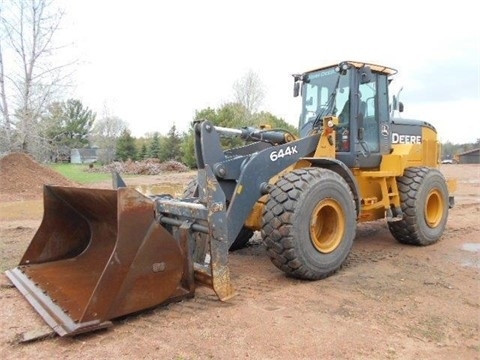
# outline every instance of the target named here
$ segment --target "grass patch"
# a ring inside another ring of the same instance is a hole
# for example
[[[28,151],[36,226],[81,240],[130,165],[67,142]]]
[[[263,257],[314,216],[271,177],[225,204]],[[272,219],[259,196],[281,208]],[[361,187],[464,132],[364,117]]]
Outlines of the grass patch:
[[[81,184],[85,184],[107,180],[111,179],[111,173],[97,173],[87,172],[88,165],[78,164],[51,164],[50,167],[55,171],[59,173],[66,178],[70,180]]]

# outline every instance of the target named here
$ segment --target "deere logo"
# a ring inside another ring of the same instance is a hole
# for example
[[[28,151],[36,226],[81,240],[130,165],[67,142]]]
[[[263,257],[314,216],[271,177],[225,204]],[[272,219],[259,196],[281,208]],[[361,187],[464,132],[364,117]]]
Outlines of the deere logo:
[[[420,135],[405,135],[396,133],[392,133],[392,144],[418,144],[422,143],[422,136]]]

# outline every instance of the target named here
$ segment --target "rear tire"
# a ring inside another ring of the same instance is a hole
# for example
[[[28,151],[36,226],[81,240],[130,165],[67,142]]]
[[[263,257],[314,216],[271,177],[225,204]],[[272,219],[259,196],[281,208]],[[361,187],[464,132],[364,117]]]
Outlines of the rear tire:
[[[445,179],[439,170],[430,168],[420,167],[406,169],[404,175],[398,179],[398,187],[400,195],[401,206],[403,213],[403,220],[395,222],[389,222],[388,226],[391,233],[400,243],[422,246],[430,245],[438,241],[443,233],[447,222],[449,205],[448,196],[448,190]]]
[[[355,206],[350,188],[343,178],[331,170],[319,168],[296,169],[280,178],[270,192],[270,196],[264,211],[264,225],[262,229],[262,236],[265,242],[269,256],[273,264],[290,276],[302,279],[315,280],[324,278],[329,276],[339,269],[347,257],[351,249],[356,229],[356,215]]]
[[[228,251],[233,251],[241,249],[245,247],[253,235],[253,231],[243,226],[232,245],[231,245]],[[198,196],[197,187],[197,180],[193,178],[187,185],[183,193],[183,198],[188,198]]]

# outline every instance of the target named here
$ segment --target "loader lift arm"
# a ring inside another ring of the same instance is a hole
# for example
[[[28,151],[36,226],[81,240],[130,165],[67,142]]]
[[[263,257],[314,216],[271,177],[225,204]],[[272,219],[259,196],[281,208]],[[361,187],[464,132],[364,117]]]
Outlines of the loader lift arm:
[[[268,193],[268,183],[270,179],[284,169],[298,161],[302,158],[310,156],[314,153],[319,141],[320,133],[294,141],[289,135],[278,131],[261,131],[251,128],[241,130],[220,128],[214,127],[208,120],[196,124],[196,153],[199,168],[210,167],[213,175],[224,192],[228,208],[226,214],[227,227],[228,231],[227,237],[229,246],[234,242],[253,206],[260,197]],[[260,141],[241,148],[224,151],[220,144],[220,137],[222,133],[234,131],[239,136],[245,139],[252,139]]]

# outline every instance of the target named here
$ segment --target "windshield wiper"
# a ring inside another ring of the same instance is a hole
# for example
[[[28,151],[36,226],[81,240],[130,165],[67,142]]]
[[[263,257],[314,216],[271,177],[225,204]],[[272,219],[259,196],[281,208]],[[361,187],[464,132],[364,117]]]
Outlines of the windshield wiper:
[[[331,94],[327,103],[327,107],[325,108],[318,114],[313,122],[312,126],[312,130],[318,129],[319,128],[323,125],[322,122],[323,117],[330,113],[333,115],[335,115],[334,107],[336,98],[336,95],[339,88],[339,85],[341,74],[340,72],[337,78],[335,86]]]

